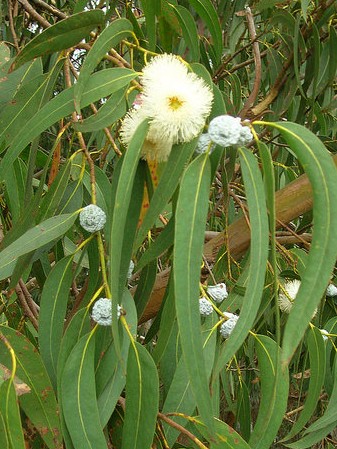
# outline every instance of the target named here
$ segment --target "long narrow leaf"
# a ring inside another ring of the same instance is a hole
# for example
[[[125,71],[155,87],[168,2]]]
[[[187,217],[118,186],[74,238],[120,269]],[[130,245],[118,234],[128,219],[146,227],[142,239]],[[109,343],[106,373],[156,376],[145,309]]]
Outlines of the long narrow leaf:
[[[199,411],[211,434],[214,432],[213,415],[204,360],[202,354],[202,345],[199,308],[199,281],[204,235],[208,205],[208,199],[210,183],[210,166],[208,155],[204,154],[195,159],[186,170],[181,182],[176,212],[174,251],[174,285],[176,310],[180,334],[181,344],[189,377]]]
[[[132,31],[132,25],[130,21],[124,18],[113,21],[107,28],[105,28],[94,43],[83,63],[77,82],[74,87],[74,95],[75,107],[78,113],[80,113],[80,104],[85,85],[88,81],[91,74],[95,68],[104,56],[110,49],[115,47],[121,40],[131,35]]]
[[[66,362],[62,376],[62,408],[67,427],[75,448],[88,449],[106,449],[107,445],[100,422],[99,414],[96,397],[94,362],[95,340],[91,332],[81,338],[75,346]]]
[[[215,373],[219,373],[224,366],[241,346],[253,325],[262,299],[264,285],[268,254],[269,235],[268,230],[268,219],[264,189],[261,173],[259,169],[257,161],[253,154],[247,149],[241,148],[239,152],[249,211],[251,234],[250,259],[248,279],[240,313],[240,318],[238,322],[230,336],[226,341],[218,359]]]
[[[322,143],[313,133],[301,126],[294,123],[279,122],[271,125],[279,131],[298,158],[307,174],[312,185],[314,210],[314,221],[313,238],[305,272],[302,278],[302,282],[293,307],[291,311],[284,331],[282,359],[284,364],[288,364],[295,350],[302,338],[314,312],[328,284],[331,273],[336,260],[337,250],[337,171],[329,153]]]
[[[158,410],[159,400],[159,382],[157,370],[152,358],[146,349],[141,345],[136,342],[130,345],[127,369],[126,398],[125,409],[126,407],[123,431],[122,449],[150,449],[152,444]]]

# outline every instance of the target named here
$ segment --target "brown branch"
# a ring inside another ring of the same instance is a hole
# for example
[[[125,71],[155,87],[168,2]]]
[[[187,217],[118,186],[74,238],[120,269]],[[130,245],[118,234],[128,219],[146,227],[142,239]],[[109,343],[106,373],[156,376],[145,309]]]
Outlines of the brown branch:
[[[33,18],[44,28],[47,28],[51,26],[51,24],[34,9],[27,0],[18,0],[23,7],[30,15]]]
[[[55,16],[60,17],[58,18],[63,19],[67,18],[67,15],[55,7],[46,3],[42,0],[32,0],[34,3]]]
[[[304,174],[277,192],[275,196],[276,208],[277,228],[281,227],[280,222],[287,223],[312,209],[312,189],[308,177]],[[242,217],[230,225],[227,230],[228,240],[225,238],[226,234],[224,230],[204,245],[203,253],[210,264],[216,261],[219,250],[228,242],[227,250],[232,258],[236,260],[240,259],[246,252],[250,244],[250,232],[246,220]],[[170,267],[158,274],[156,280],[150,299],[140,320],[140,324],[156,316],[160,308],[170,274]],[[337,155],[334,155],[333,160],[337,166]],[[134,294],[136,287],[130,291]]]
[[[250,8],[246,6],[246,13],[248,28],[252,44],[254,58],[255,70],[255,76],[253,88],[242,109],[239,115],[241,118],[245,118],[246,114],[251,108],[254,104],[257,98],[259,91],[261,83],[262,68],[261,63],[261,58],[258,41],[256,39],[256,33],[253,15]]]
[[[207,449],[207,448],[195,435],[190,432],[185,428],[174,421],[164,414],[158,412],[157,417],[158,415],[158,418],[164,421],[172,427],[179,431],[185,435],[199,447],[203,449]]]
[[[24,315],[28,317],[35,329],[38,330],[38,322],[36,318],[30,308],[26,300],[26,298],[24,294],[20,285],[19,284],[14,288],[23,311]]]
[[[8,5],[9,24],[11,33],[13,38],[13,42],[16,49],[19,53],[20,48],[19,47],[18,41],[14,25],[13,14],[12,4],[12,0],[9,0]]]

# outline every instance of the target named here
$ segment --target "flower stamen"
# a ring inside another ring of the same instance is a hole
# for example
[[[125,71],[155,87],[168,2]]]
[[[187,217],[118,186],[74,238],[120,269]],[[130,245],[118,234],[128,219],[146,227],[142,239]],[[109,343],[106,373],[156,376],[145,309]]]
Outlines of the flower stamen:
[[[168,101],[169,107],[170,108],[175,111],[176,110],[180,109],[183,105],[184,103],[184,101],[180,99],[176,96],[171,96],[173,97],[168,97]]]

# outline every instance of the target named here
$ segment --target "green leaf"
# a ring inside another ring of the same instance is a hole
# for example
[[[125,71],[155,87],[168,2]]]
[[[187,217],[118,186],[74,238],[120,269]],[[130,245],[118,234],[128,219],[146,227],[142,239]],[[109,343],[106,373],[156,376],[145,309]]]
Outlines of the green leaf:
[[[74,213],[61,215],[50,218],[30,229],[7,247],[0,252],[0,279],[8,278],[12,274],[17,258],[21,256],[37,249],[61,237],[74,223],[77,217],[77,212]]]
[[[55,265],[47,278],[43,288],[40,303],[39,326],[39,339],[40,353],[55,389],[57,385],[57,363],[64,326],[64,321],[66,313],[69,296],[69,291],[73,277],[72,267],[73,259],[72,255],[61,260]]]
[[[337,227],[337,210],[335,206],[337,202],[337,170],[328,151],[320,140],[311,132],[298,124],[279,122],[270,125],[276,128],[282,135],[291,149],[297,156],[311,183],[313,192],[313,212],[314,222],[313,237],[306,268],[302,278],[301,286],[298,292],[294,306],[290,313],[284,330],[282,360],[284,364],[288,364],[291,358],[303,336],[314,311],[322,297],[328,284],[332,270],[336,260],[337,248],[337,236],[335,231]]]
[[[54,25],[46,29],[29,42],[18,55],[15,60],[14,63],[15,68],[17,68],[26,62],[34,58],[69,48],[77,44],[91,32],[97,26],[103,25],[104,21],[104,13],[98,9],[88,11],[80,12],[58,22]]]
[[[130,340],[129,335],[123,326],[122,330],[121,357],[118,357],[113,345],[111,344],[108,352],[104,355],[102,363],[96,373],[97,384],[99,375],[102,375],[102,371],[105,371],[105,376],[109,376],[107,382],[102,390],[98,395],[98,405],[101,423],[103,428],[106,425],[110,418],[123,389],[125,386],[127,371],[127,361],[129,352]],[[134,301],[128,289],[125,289],[121,303],[124,311],[128,326],[132,334],[136,334],[137,330],[137,314]]]
[[[147,233],[156,221],[159,215],[170,200],[176,189],[183,172],[184,168],[191,157],[194,151],[197,142],[195,138],[193,141],[186,143],[173,146],[168,160],[157,187],[151,199],[149,208],[139,229],[136,240],[134,245],[134,249],[138,248],[141,244]]]
[[[207,26],[209,30],[212,37],[212,41],[214,49],[216,56],[217,62],[221,62],[220,61],[222,54],[222,33],[219,21],[218,15],[214,7],[212,2],[209,0],[189,0],[189,2]]]
[[[130,346],[127,368],[126,397],[125,408],[125,416],[123,428],[123,434],[122,449],[150,449],[153,441],[159,404],[159,382],[157,370],[152,358],[145,347],[136,342],[132,342]]]
[[[287,405],[289,384],[288,369],[282,369],[280,358],[281,349],[272,339],[264,335],[254,335],[259,366],[261,385],[261,397],[258,416],[252,433],[249,442],[251,449],[269,449],[274,440],[282,421]]]
[[[87,309],[86,308],[82,308],[74,315],[67,327],[61,343],[57,365],[57,388],[60,411],[61,426],[63,438],[66,444],[66,449],[74,449],[64,418],[62,407],[62,378],[65,365],[72,350],[81,337],[90,331],[90,322]]]
[[[310,380],[309,387],[301,414],[289,433],[282,441],[285,441],[290,439],[303,429],[306,424],[315,411],[318,403],[325,375],[325,345],[320,330],[313,326],[311,326],[309,330],[307,341],[310,361]]]
[[[196,406],[196,399],[193,393],[185,362],[184,357],[181,357],[178,363],[164,403],[162,411],[164,414],[169,413],[181,413],[188,416],[194,413]],[[214,313],[206,319],[202,326],[203,354],[208,378],[210,377],[213,365],[216,346],[216,333],[211,330],[216,323],[217,319]],[[171,447],[179,435],[179,431],[168,425],[164,425],[165,435],[169,445]],[[174,421],[183,426],[188,425],[186,419],[178,417],[171,417]]]
[[[3,66],[1,68],[0,91],[0,102],[1,108],[12,99],[14,95],[16,95],[20,89],[25,84],[27,85],[29,81],[33,80],[35,77],[35,82],[37,81],[39,76],[42,75],[42,65],[40,60],[36,60],[26,64],[15,71],[7,74],[9,67]]]
[[[6,429],[5,421],[1,411],[0,409],[0,442],[1,448],[6,449],[10,449],[8,437]]]
[[[74,97],[75,107],[78,113],[80,113],[81,98],[84,91],[85,86],[88,81],[91,74],[95,68],[110,49],[115,47],[121,40],[129,36],[132,36],[132,25],[130,21],[124,18],[121,18],[113,21],[109,26],[105,28],[94,43],[83,62],[77,82],[74,87]]]
[[[182,178],[176,210],[175,235],[173,256],[174,260],[174,268],[173,272],[176,310],[180,334],[181,344],[186,366],[199,411],[211,434],[214,434],[212,414],[212,409],[204,360],[202,354],[202,347],[199,306],[199,279],[208,204],[210,181],[210,164],[207,153],[196,158],[187,168]]]
[[[39,211],[38,215],[37,220],[38,221],[51,217],[56,211],[65,192],[70,178],[72,165],[72,161],[71,160],[64,164],[61,168],[54,181],[49,188],[47,193],[44,196],[39,206]]]
[[[136,305],[137,309],[138,316],[141,317],[151,296],[152,291],[155,283],[157,271],[157,260],[153,260],[152,263],[147,264],[142,271],[140,278],[138,282],[136,291],[134,295],[134,301]]]
[[[30,393],[20,396],[20,404],[25,413],[39,432],[49,449],[59,449],[61,445],[60,420],[59,422],[58,411],[54,392],[47,373],[38,352],[28,339],[17,331],[8,327],[0,326],[0,331],[7,339],[14,350],[17,361],[17,376],[28,385],[31,390]],[[0,363],[11,367],[11,360],[7,350],[0,344]]]
[[[156,241],[152,242],[143,254],[137,264],[135,271],[138,271],[144,268],[145,266],[153,261],[162,254],[169,248],[173,245],[174,237],[174,217],[173,217],[163,229],[155,240]]]
[[[263,180],[259,169],[257,160],[251,151],[244,148],[240,148],[239,153],[249,211],[251,234],[250,256],[249,271],[247,277],[248,279],[240,313],[240,318],[229,338],[226,340],[218,358],[215,373],[219,373],[224,366],[241,346],[253,325],[262,299],[268,255],[269,238],[268,219]]]
[[[29,118],[33,111],[38,111],[48,100],[60,71],[64,63],[64,61],[61,57],[46,75],[42,75],[42,66],[40,74],[29,81],[29,74],[26,75],[28,79],[22,85],[13,98],[4,108],[0,115],[0,138],[5,137],[7,144],[10,144],[21,129],[27,123],[27,115]],[[21,67],[18,71],[12,72],[11,75],[21,71]]]
[[[113,307],[117,308],[117,304],[122,296],[121,285],[121,278],[120,278],[122,263],[122,254],[125,231],[127,224],[127,219],[129,206],[134,183],[134,178],[136,173],[142,146],[148,130],[148,125],[147,121],[143,121],[138,127],[123,157],[122,163],[115,195],[111,226],[108,232],[109,236],[110,272],[110,285],[112,297]],[[115,344],[118,344],[118,337],[116,325],[117,325],[116,318],[113,313],[113,329]]]
[[[94,334],[94,330],[92,332],[82,337],[74,347],[66,362],[63,372],[61,390],[62,409],[67,428],[75,448],[88,449],[106,449],[107,445],[105,437],[101,426],[96,397],[94,362],[95,341]]]
[[[215,432],[216,436],[215,441],[211,441],[210,449],[246,449],[250,449],[250,447],[246,441],[231,427],[226,423],[220,420],[221,419],[214,418],[214,422]],[[197,419],[192,421],[193,423],[204,437],[207,438],[207,427],[200,421]]]
[[[190,59],[195,62],[199,61],[200,57],[199,38],[195,20],[191,14],[187,9],[182,6],[175,6],[171,4],[170,6],[173,10],[178,20],[182,30],[182,35],[186,43],[188,49],[190,53]]]
[[[9,379],[3,383],[0,388],[0,412],[4,418],[6,430],[7,435],[12,449],[25,449],[25,445],[24,440],[22,429],[22,424],[15,389],[12,381],[13,380]]]
[[[103,106],[99,108],[97,114],[91,116],[81,121],[74,124],[74,129],[83,133],[95,131],[102,129],[109,126],[114,123],[122,117],[123,117],[126,112],[125,88],[111,95],[110,97]]]
[[[294,449],[304,449],[309,447],[313,447],[317,443],[321,441],[336,427],[337,415],[336,403],[337,399],[337,363],[335,363],[334,370],[334,385],[332,393],[327,407],[323,415],[318,419],[304,432],[304,436],[299,440],[293,443],[289,444],[285,444],[285,446]]]
[[[144,13],[146,24],[146,37],[148,41],[149,46],[149,50],[155,51],[156,45],[156,13],[158,12],[157,8],[161,6],[157,0],[143,0],[141,1]]]
[[[25,125],[13,140],[11,145],[2,161],[0,167],[0,179],[3,179],[3,174],[29,143],[46,129],[62,118],[71,114],[74,110],[73,91],[74,87],[70,87],[62,92],[50,101],[35,114]],[[99,71],[91,76],[85,87],[85,92],[83,93],[81,107],[84,107],[97,100],[121,89],[137,76],[137,73],[132,70],[123,68],[113,68]]]

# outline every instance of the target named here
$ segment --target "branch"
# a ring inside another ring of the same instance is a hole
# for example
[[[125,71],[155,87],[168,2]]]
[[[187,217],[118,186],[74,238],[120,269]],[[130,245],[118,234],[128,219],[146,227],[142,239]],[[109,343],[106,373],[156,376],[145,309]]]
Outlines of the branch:
[[[32,17],[44,28],[47,28],[51,26],[51,24],[34,9],[27,0],[18,0],[19,2],[23,7],[30,15]]]
[[[246,6],[246,14],[249,32],[252,43],[254,59],[255,67],[255,76],[253,88],[242,109],[239,115],[241,118],[245,118],[246,114],[251,108],[254,104],[257,98],[259,91],[261,83],[261,76],[262,72],[261,65],[261,58],[258,41],[256,39],[256,33],[253,15],[250,8]]]

